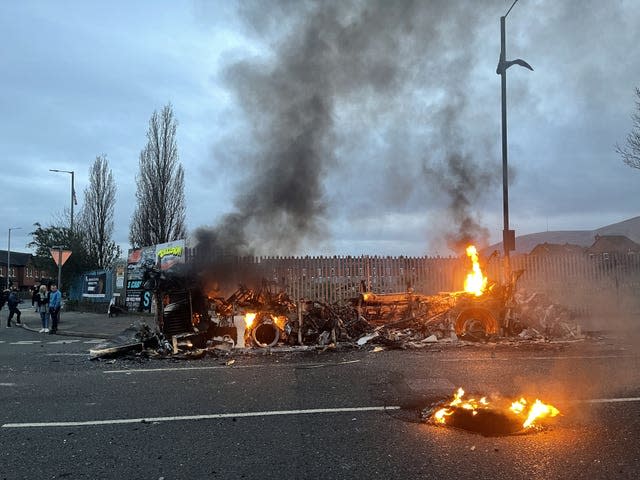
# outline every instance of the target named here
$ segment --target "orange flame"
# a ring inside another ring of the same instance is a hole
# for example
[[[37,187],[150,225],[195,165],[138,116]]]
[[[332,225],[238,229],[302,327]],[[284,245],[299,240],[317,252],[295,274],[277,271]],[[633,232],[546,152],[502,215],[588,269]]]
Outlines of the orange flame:
[[[508,410],[513,414],[523,419],[522,428],[527,429],[535,426],[536,420],[555,417],[561,412],[558,409],[537,399],[532,403],[527,402],[523,397],[512,403]],[[455,412],[455,408],[450,407],[464,408],[468,410],[472,410],[474,415],[480,409],[493,408],[485,396],[477,400],[473,398],[466,400],[462,398],[465,393],[462,388],[458,388],[452,401],[446,406],[436,411],[433,415],[433,419],[436,423],[447,424],[447,417],[451,415]]]
[[[523,425],[524,429],[534,425],[535,420],[540,418],[551,417],[555,417],[560,413],[558,409],[551,405],[546,404],[542,403],[538,398],[530,408],[528,412],[527,418]]]
[[[472,272],[467,275],[464,284],[464,291],[475,295],[476,296],[481,296],[486,288],[487,284],[487,278],[482,273],[479,263],[478,253],[475,246],[471,245],[466,248],[467,255],[472,259]]]
[[[283,316],[270,315],[273,322],[280,330],[284,330],[287,321],[287,317]]]
[[[255,313],[246,313],[245,315],[245,319],[246,327],[247,329],[251,328],[255,319],[257,314]]]

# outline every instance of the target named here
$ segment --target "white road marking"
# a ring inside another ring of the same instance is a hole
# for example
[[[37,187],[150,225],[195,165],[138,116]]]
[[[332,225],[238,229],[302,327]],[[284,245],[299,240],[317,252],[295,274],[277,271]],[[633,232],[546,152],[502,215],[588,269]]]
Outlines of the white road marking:
[[[60,353],[48,353],[44,355],[47,356],[78,356],[87,357],[87,354],[85,353],[68,353],[62,352]]]
[[[173,421],[184,421],[232,418],[260,417],[317,414],[348,413],[367,412],[382,412],[392,410],[398,410],[402,407],[396,406],[372,406],[366,407],[326,408],[294,410],[224,413],[198,415],[176,416],[122,419],[99,420],[87,421],[19,423],[13,423],[3,424],[2,428],[56,427],[89,426],[121,424],[166,422]]]
[[[346,361],[329,363],[315,364],[297,364],[298,368],[309,369],[321,368],[326,367],[356,363],[360,363],[360,360],[353,360],[349,361]]]
[[[16,386],[16,384],[14,383],[0,383],[0,387],[9,387]]]
[[[92,339],[94,340],[89,340],[82,342],[85,344],[96,344],[103,343],[107,340],[105,339]]]
[[[39,340],[30,340],[32,341],[22,340],[24,341],[10,342],[10,345],[29,345],[43,343]]]
[[[459,362],[470,361],[474,362],[497,361],[518,361],[541,360],[555,360],[594,359],[612,359],[633,358],[637,355],[623,354],[625,355],[594,355],[572,356],[538,356],[516,357],[475,357],[447,358],[437,359],[434,361],[447,362]]]
[[[58,422],[6,423],[0,428],[41,428],[74,427],[142,423],[154,423],[178,421],[209,420],[213,419],[236,418],[281,416],[319,414],[329,414],[371,412],[380,412],[400,410],[401,406],[372,406],[366,407],[328,408],[291,410],[223,413],[196,415],[153,417],[145,417],[125,419],[116,419]],[[640,397],[630,397],[626,398],[594,399],[580,400],[581,403],[601,404],[606,403],[640,402]]]
[[[175,371],[215,370],[224,369],[228,370],[237,369],[262,368],[293,367],[300,367],[309,369],[330,366],[335,366],[351,364],[360,362],[360,360],[317,364],[282,364],[260,365],[237,365],[229,366],[225,365],[190,367],[171,367],[165,368],[143,369],[104,370],[103,374],[120,374],[143,373],[153,373]]]
[[[636,402],[640,402],[640,397],[630,397],[626,398],[621,398],[599,399],[593,399],[580,401],[583,403],[599,404],[606,403],[613,403]]]
[[[77,339],[72,339],[74,340],[65,340],[51,341],[46,343],[49,344],[53,344],[51,345],[58,344],[69,344],[79,342],[81,341]]]

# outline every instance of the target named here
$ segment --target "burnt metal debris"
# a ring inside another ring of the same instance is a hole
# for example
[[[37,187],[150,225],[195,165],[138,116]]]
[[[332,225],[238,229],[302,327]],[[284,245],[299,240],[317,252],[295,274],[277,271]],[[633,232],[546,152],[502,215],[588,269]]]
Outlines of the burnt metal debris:
[[[294,351],[354,348],[374,350],[422,348],[445,342],[462,345],[466,342],[491,341],[532,341],[571,340],[583,338],[579,327],[570,311],[541,294],[522,292],[512,293],[515,289],[493,284],[480,297],[464,292],[449,292],[432,295],[417,294],[410,289],[406,292],[383,294],[362,291],[357,297],[330,304],[313,300],[295,301],[273,283],[265,281],[255,290],[242,285],[228,297],[209,297],[199,284],[187,275],[167,277],[151,266],[147,276],[146,287],[154,292],[157,308],[154,328],[144,324],[126,331],[117,338],[90,351],[92,359],[127,355],[150,357],[197,358],[205,356],[228,356],[234,353],[267,350]]]

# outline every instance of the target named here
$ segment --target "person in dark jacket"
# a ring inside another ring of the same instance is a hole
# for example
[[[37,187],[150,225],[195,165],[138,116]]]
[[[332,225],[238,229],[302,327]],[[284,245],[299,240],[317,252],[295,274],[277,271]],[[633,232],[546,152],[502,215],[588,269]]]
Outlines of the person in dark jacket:
[[[35,312],[38,312],[38,302],[40,297],[39,292],[39,284],[37,284],[32,287],[32,307],[36,308],[35,309]]]
[[[9,315],[7,321],[7,327],[11,327],[11,321],[14,315],[16,315],[16,325],[21,327],[21,312],[17,306],[23,301],[17,296],[17,290],[14,286],[10,293],[7,301],[9,310]]]

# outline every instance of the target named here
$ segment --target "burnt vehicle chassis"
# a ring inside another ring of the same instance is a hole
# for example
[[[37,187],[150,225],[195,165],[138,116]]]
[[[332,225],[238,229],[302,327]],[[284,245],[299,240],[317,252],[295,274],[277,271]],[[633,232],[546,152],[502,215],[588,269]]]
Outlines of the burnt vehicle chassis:
[[[229,297],[208,297],[199,283],[190,275],[166,275],[154,267],[147,269],[145,288],[153,290],[158,305],[157,322],[158,328],[166,338],[197,333],[202,339],[223,338],[241,346],[247,344],[259,347],[272,347],[279,343],[290,345],[325,345],[342,341],[351,341],[373,331],[410,326],[421,328],[426,335],[437,324],[444,335],[448,329],[461,338],[471,340],[483,340],[491,337],[518,334],[521,330],[513,303],[513,292],[521,271],[514,274],[510,283],[506,285],[491,284],[480,297],[464,292],[449,292],[432,295],[417,294],[410,290],[402,293],[378,294],[364,291],[358,297],[331,304],[308,300],[293,301],[285,292],[277,291],[277,285],[265,281],[255,290],[242,285]],[[255,315],[251,324],[247,325],[246,314]]]

